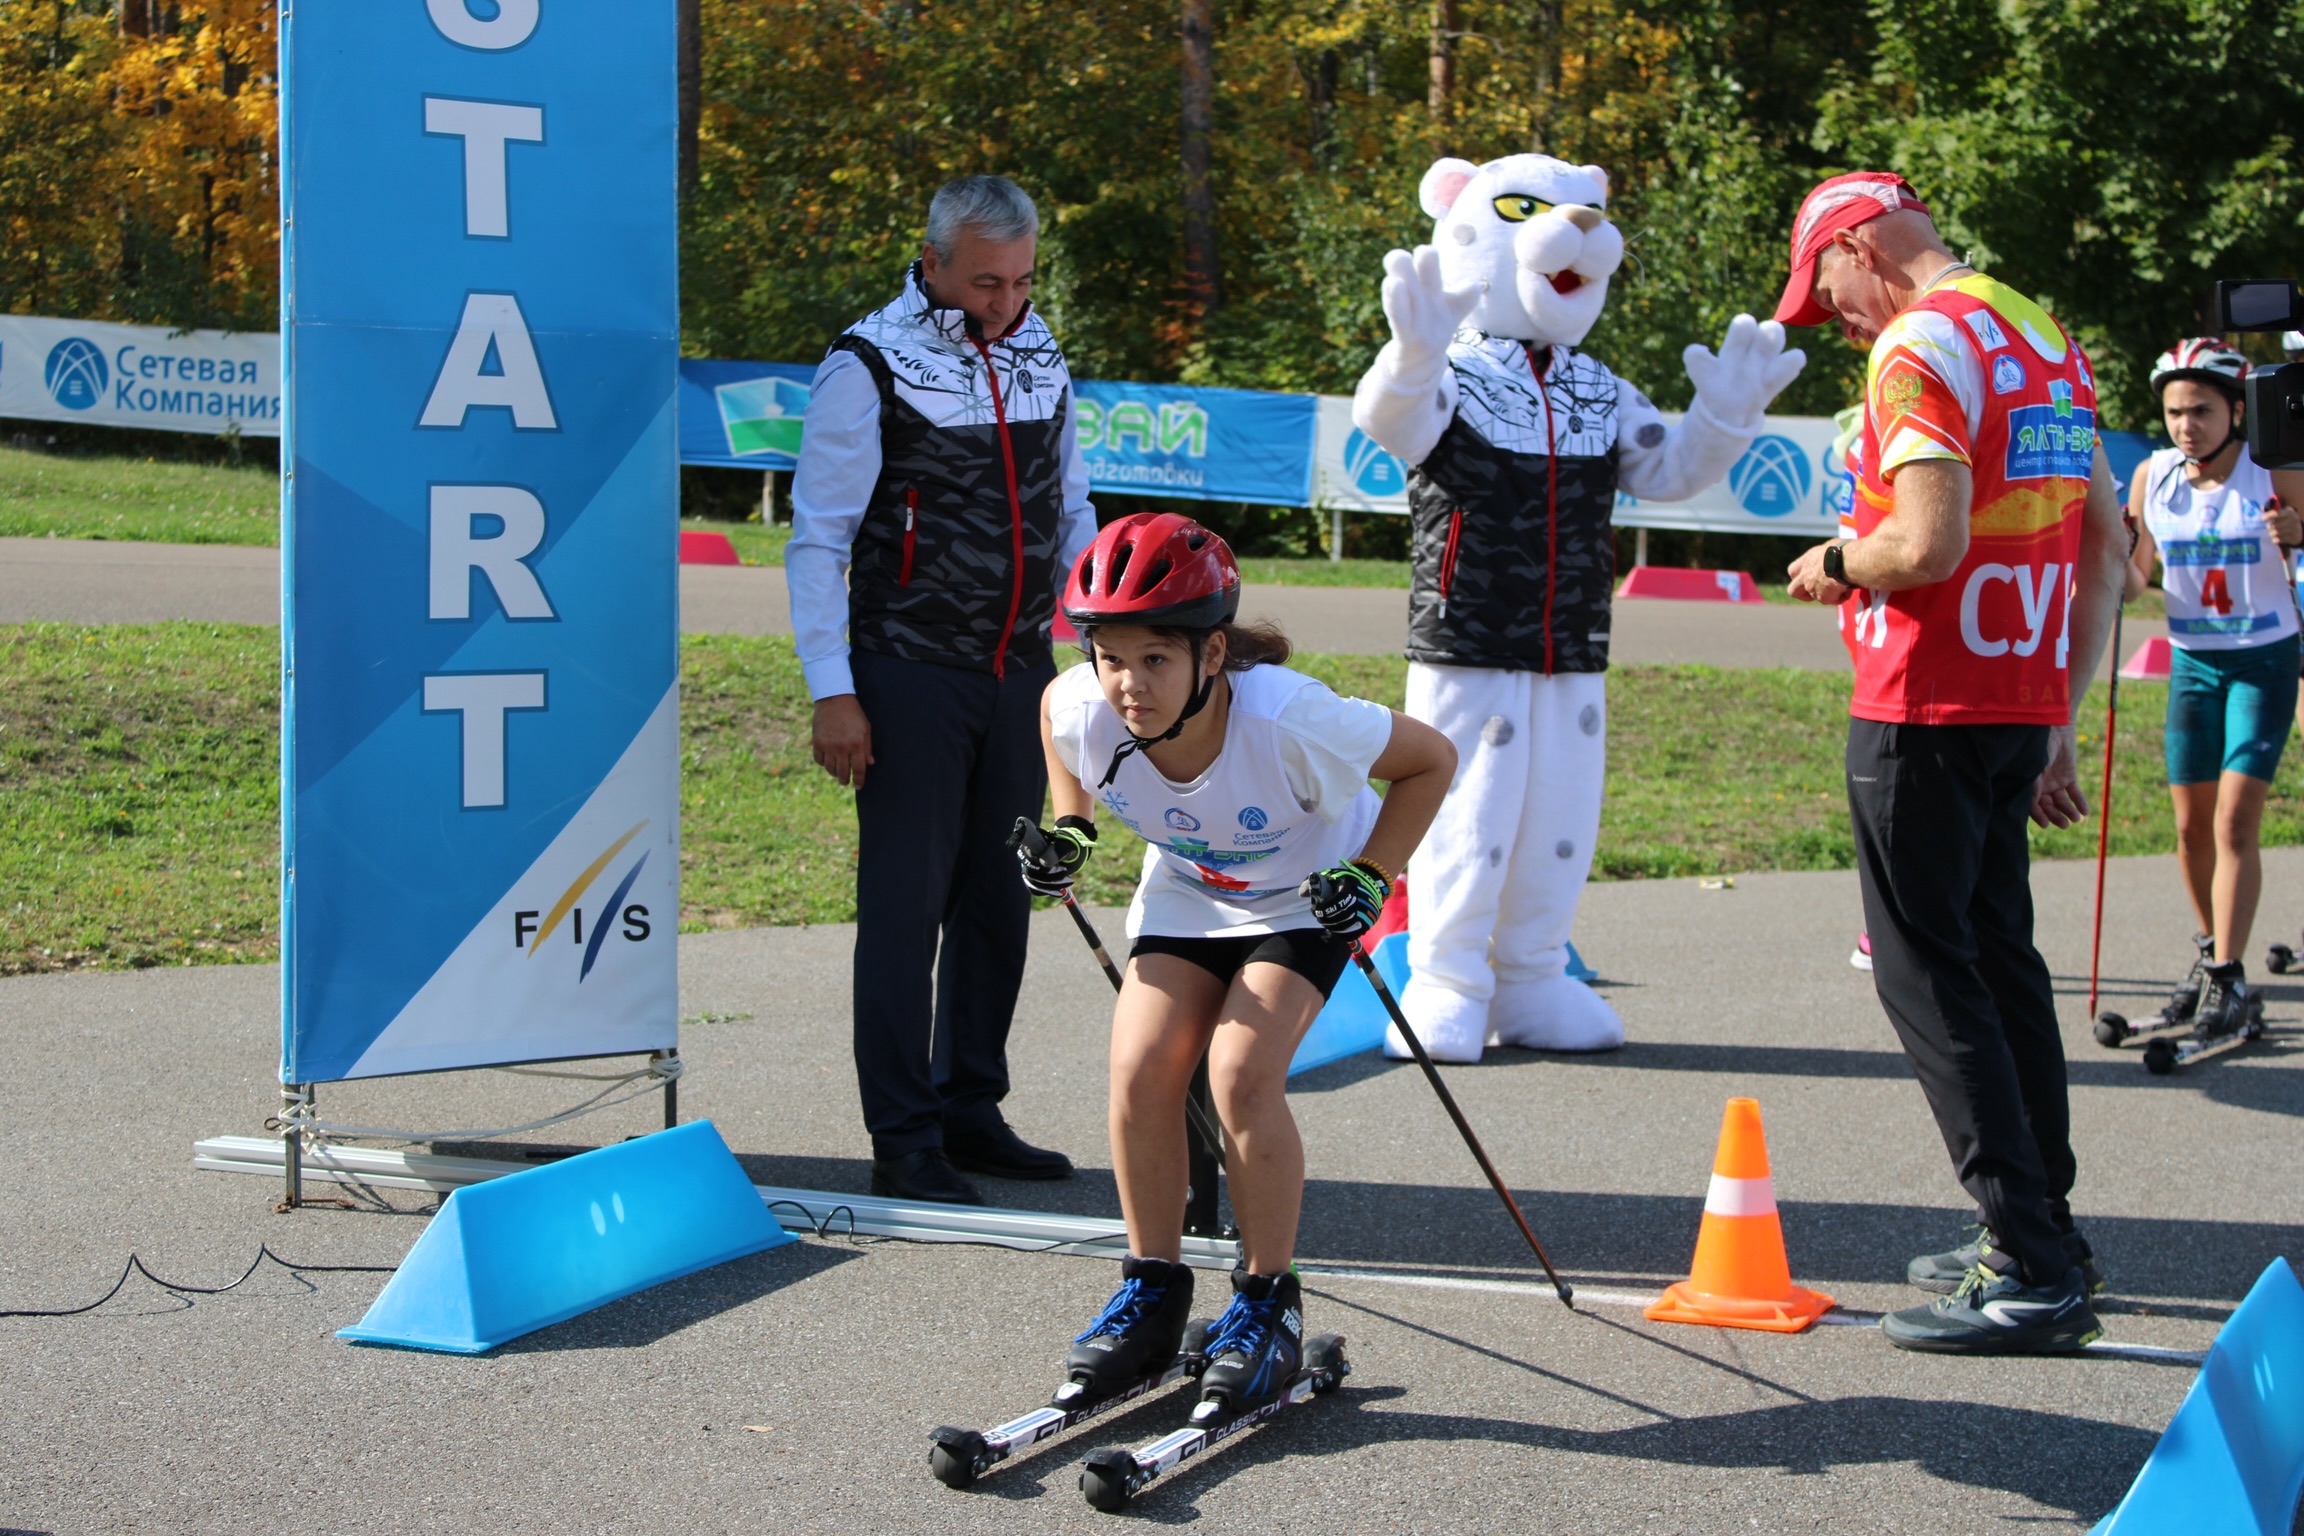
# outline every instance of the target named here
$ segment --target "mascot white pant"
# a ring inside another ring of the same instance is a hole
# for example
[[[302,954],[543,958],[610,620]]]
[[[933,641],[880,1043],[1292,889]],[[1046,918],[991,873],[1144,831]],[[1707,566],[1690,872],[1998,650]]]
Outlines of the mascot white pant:
[[[1409,663],[1405,712],[1442,730],[1459,754],[1456,780],[1410,866],[1409,982],[1401,1000],[1429,1053],[1438,1061],[1477,1062],[1488,1043],[1563,1051],[1608,1050],[1623,1044],[1624,1029],[1614,1009],[1592,989],[1566,975],[1569,929],[1591,866],[1602,806],[1606,738],[1605,673],[1556,674]],[[1385,1051],[1398,1059],[1412,1054],[1393,1025]]]

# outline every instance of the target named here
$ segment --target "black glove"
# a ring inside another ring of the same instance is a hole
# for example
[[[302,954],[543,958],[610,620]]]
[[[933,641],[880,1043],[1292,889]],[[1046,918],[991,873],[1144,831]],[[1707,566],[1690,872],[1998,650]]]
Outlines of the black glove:
[[[1310,900],[1315,918],[1328,933],[1346,942],[1358,939],[1373,927],[1389,894],[1388,882],[1367,866],[1356,862],[1336,866],[1309,877],[1299,886],[1299,894]]]
[[[1045,832],[1021,817],[1010,843],[1016,851],[1024,884],[1035,894],[1059,898],[1068,891],[1078,870],[1083,867],[1098,838],[1094,823],[1086,818],[1068,815],[1059,819],[1053,832]]]

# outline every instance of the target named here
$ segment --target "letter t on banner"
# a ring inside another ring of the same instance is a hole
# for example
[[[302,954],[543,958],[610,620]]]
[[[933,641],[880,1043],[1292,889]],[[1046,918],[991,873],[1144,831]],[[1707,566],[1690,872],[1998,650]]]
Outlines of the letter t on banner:
[[[676,389],[675,0],[438,0],[314,4],[282,4],[285,406],[284,1084],[524,1061],[657,1051],[677,1045]],[[586,914],[585,944],[506,942],[553,911]]]

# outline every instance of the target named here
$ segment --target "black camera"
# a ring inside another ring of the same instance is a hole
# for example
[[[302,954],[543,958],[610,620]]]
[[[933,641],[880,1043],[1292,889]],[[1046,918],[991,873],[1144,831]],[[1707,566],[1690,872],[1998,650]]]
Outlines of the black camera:
[[[2244,382],[2246,438],[2250,456],[2262,467],[2273,469],[2304,466],[2304,362],[2252,369]],[[2230,332],[2268,332],[2304,329],[2304,308],[2300,308],[2297,284],[2286,280],[2220,280],[2217,284],[2217,302],[2223,330]]]

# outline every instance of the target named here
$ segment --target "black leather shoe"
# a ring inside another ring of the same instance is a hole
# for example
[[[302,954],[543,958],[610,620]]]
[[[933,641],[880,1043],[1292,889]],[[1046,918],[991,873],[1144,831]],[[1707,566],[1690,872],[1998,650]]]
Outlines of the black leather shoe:
[[[986,1203],[978,1190],[957,1172],[943,1151],[935,1148],[923,1148],[907,1154],[873,1160],[869,1192],[875,1196],[921,1202],[982,1206]]]
[[[955,1167],[983,1175],[1018,1180],[1056,1180],[1070,1177],[1074,1170],[1071,1160],[1061,1152],[1029,1146],[1004,1122],[995,1121],[988,1127],[963,1132],[947,1127],[944,1137],[944,1154]]]

